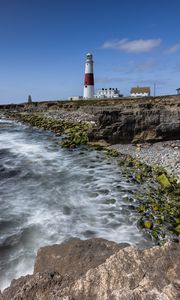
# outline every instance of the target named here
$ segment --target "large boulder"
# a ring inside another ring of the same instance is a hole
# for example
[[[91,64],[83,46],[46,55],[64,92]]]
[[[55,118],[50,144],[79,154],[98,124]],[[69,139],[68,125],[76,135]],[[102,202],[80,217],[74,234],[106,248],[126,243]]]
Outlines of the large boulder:
[[[34,273],[43,272],[55,272],[59,273],[64,276],[72,276],[73,280],[78,278],[86,273],[89,269],[94,268],[105,262],[106,259],[118,251],[122,248],[128,246],[127,242],[123,244],[118,244],[114,242],[103,239],[97,238],[86,240],[72,239],[59,245],[48,246],[40,248],[37,254],[35,261],[34,269]]]
[[[41,248],[37,255],[34,274],[25,276],[17,280],[13,280],[10,287],[5,290],[0,296],[0,300],[98,300],[161,300],[176,300],[180,299],[180,261],[179,257],[180,249],[180,244],[168,243],[161,247],[157,246],[147,249],[141,250],[131,246],[114,244],[115,243],[99,239],[91,239],[86,241],[72,240],[64,244]]]

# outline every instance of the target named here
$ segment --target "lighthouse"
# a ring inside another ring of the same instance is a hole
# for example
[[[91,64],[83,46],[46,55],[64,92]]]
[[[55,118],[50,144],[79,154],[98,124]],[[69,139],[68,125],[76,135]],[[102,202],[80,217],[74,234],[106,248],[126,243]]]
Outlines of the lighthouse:
[[[94,98],[94,82],[93,65],[93,57],[91,53],[87,53],[86,57],[85,68],[84,88],[84,96],[83,96],[85,99]]]

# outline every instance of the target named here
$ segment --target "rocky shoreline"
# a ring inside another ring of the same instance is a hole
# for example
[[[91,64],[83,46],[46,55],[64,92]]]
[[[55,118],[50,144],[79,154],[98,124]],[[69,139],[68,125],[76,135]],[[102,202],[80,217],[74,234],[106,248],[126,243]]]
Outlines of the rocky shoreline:
[[[168,172],[170,176],[175,176],[180,182],[180,139],[176,140],[172,140],[166,141],[157,141],[154,143],[142,142],[144,143],[124,143],[112,145],[111,147],[116,150],[121,154],[130,155],[134,158],[141,161],[141,162],[151,166],[155,165],[161,166]],[[92,125],[97,124],[98,120],[97,115],[90,113],[82,111],[68,111],[64,109],[60,111],[51,111],[43,112],[42,115],[46,117],[51,118],[58,120],[69,120],[69,119],[73,122],[83,123],[87,123]],[[180,128],[179,130],[179,139],[180,137]]]
[[[121,101],[116,100],[86,101],[47,102],[32,103],[31,105],[25,104],[18,105],[0,106],[0,112],[10,114],[12,118],[14,113],[17,118],[17,113],[30,115],[35,114],[40,117],[50,119],[64,124],[67,123],[78,125],[83,129],[82,125],[86,125],[87,134],[89,142],[105,141],[120,153],[130,155],[149,165],[157,165],[161,166],[172,176],[176,176],[179,182],[180,178],[180,96],[166,96],[149,99],[137,99],[135,100],[129,99]],[[64,133],[61,127],[57,133]],[[36,124],[31,125],[36,126]]]
[[[179,163],[179,146],[178,141],[174,142],[167,141],[166,144],[171,146],[168,150],[164,149],[164,142],[149,144],[146,143],[133,145],[125,144],[111,145],[103,140],[92,139],[92,133],[95,128],[99,126],[97,121],[92,121],[89,116],[83,113],[78,121],[74,121],[77,117],[77,111],[70,111],[70,116],[68,109],[65,114],[63,109],[59,111],[46,111],[32,112],[24,111],[20,112],[16,111],[7,111],[6,116],[31,125],[32,126],[41,128],[45,130],[50,130],[63,137],[60,142],[61,146],[71,149],[73,149],[83,144],[94,148],[94,149],[102,151],[107,155],[116,157],[118,162],[119,166],[123,165],[129,177],[138,184],[151,180],[159,186],[155,189],[152,187],[146,194],[136,193],[138,200],[135,206],[131,205],[133,210],[137,212],[139,216],[138,226],[142,230],[156,242],[163,243],[166,239],[176,240],[180,232],[180,211],[179,207],[180,185],[178,181]],[[165,164],[166,169],[162,164],[162,157]],[[173,168],[176,164],[177,171]]]
[[[32,126],[54,131],[58,135],[65,135],[63,146],[73,148],[83,144],[87,144],[119,159],[119,164],[125,164],[128,173],[133,171],[132,180],[136,180],[139,184],[151,177],[155,177],[160,185],[157,195],[153,190],[139,203],[138,212],[141,217],[139,225],[150,233],[154,239],[160,239],[164,240],[165,234],[162,228],[163,224],[168,225],[177,243],[180,230],[179,201],[180,187],[180,97],[159,97],[158,99],[138,100],[134,103],[130,102],[112,102],[100,105],[93,102],[81,103],[54,103],[53,107],[46,103],[35,105],[4,109],[5,115],[28,123]],[[11,286],[0,295],[0,300],[40,300],[72,300],[91,299],[150,300],[156,299],[171,300],[180,299],[179,262],[179,244],[171,242],[143,250],[139,250],[133,247],[126,247],[121,250],[122,246],[106,241],[94,241],[86,240],[83,247],[81,241],[76,243],[72,242],[67,243],[66,251],[70,251],[67,261],[66,272],[62,273],[63,268],[64,250],[54,254],[55,245],[49,250],[45,249],[39,252],[36,261],[34,274],[26,276],[12,282]],[[82,271],[82,253],[86,254],[83,261],[92,261],[86,270]],[[99,252],[102,247],[111,252],[102,260]],[[77,254],[77,261],[71,261],[77,248],[82,249]],[[87,250],[92,248],[98,262],[94,265],[94,255]],[[71,274],[73,264],[74,271],[80,269],[77,277]],[[53,269],[48,269],[52,262],[52,255],[55,259]],[[37,261],[42,261],[41,268],[37,267]],[[59,269],[55,267],[59,263]]]

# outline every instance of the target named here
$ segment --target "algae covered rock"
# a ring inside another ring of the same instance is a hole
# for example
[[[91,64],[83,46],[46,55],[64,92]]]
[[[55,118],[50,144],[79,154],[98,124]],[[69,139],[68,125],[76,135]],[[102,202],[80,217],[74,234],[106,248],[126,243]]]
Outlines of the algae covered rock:
[[[167,176],[163,173],[164,174],[162,174],[157,177],[157,180],[163,188],[168,188],[172,185],[171,184]]]
[[[174,230],[177,235],[180,235],[180,225],[176,226]]]
[[[26,113],[15,113],[17,114],[13,115],[15,118],[21,121],[29,124],[33,127],[43,128],[45,130],[50,130],[54,132],[58,135],[65,135],[64,139],[61,143],[62,146],[69,148],[73,148],[82,144],[87,144],[89,140],[88,135],[88,133],[89,129],[94,125],[91,123],[75,122],[67,120],[61,119],[56,119],[49,117],[42,115],[44,114],[38,113],[34,113],[30,114]]]
[[[141,230],[156,243],[161,244],[165,240],[169,239],[175,241],[179,234],[180,208],[180,188],[179,183],[177,183],[176,179],[170,177],[163,168],[147,166],[126,155],[126,159],[119,162],[119,165],[125,169],[126,174],[130,173],[129,174],[128,179],[137,182],[139,185],[139,191],[134,193],[136,201],[135,209],[138,214],[138,220],[137,224],[140,230]],[[148,183],[146,191],[141,190],[141,183]]]
[[[150,229],[154,226],[153,225],[152,221],[148,220],[144,221],[144,224],[143,224],[146,229]]]

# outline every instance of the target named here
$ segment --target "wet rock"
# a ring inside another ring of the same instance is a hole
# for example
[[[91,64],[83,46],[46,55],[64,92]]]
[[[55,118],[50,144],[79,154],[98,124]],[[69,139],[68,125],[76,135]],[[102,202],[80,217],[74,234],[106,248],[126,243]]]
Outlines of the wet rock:
[[[63,300],[105,300],[109,299],[118,300],[139,300],[156,299],[176,300],[180,299],[180,262],[179,258],[180,244],[168,243],[160,247],[158,246],[143,250],[138,249],[130,246],[124,248],[111,242],[99,239],[94,239],[85,241],[73,240],[62,245],[42,248],[38,254],[39,265],[36,260],[36,269],[42,268],[43,272],[25,276],[11,282],[11,286],[4,291],[0,299],[5,300]],[[59,272],[53,270],[56,266],[55,262],[57,262]],[[77,268],[77,274],[70,269]],[[50,267],[51,262],[54,264]]]
[[[165,174],[164,173],[160,175],[157,177],[157,180],[163,188],[169,188],[171,186],[171,182],[170,184],[169,180]]]
[[[144,221],[144,224],[143,224],[146,229],[151,229],[153,226],[152,222],[148,220]]]
[[[174,230],[175,230],[175,231],[179,236],[180,232],[180,225],[176,226]]]

